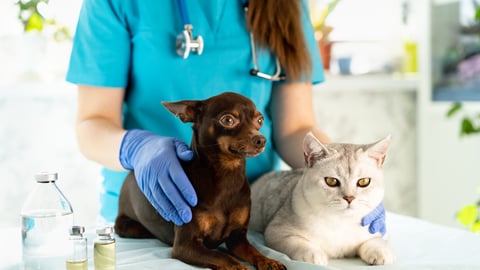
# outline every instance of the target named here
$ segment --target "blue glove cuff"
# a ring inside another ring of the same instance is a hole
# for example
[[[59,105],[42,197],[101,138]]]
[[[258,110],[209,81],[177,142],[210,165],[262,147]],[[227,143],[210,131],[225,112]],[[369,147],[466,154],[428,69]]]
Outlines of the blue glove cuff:
[[[134,155],[138,149],[140,147],[145,144],[147,137],[159,136],[149,131],[137,129],[133,129],[127,131],[122,140],[119,152],[119,160],[121,164],[124,169],[131,170],[134,168],[132,160]]]

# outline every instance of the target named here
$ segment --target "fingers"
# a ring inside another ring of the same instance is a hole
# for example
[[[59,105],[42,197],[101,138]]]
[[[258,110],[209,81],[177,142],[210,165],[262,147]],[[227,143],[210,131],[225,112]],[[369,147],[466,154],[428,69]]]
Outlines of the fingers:
[[[151,188],[156,190],[152,194],[154,201],[154,206],[167,221],[171,221],[177,225],[180,226],[191,221],[192,217],[191,206],[195,206],[197,202],[197,197],[194,189],[184,172],[180,164],[177,160],[172,160],[165,175],[159,177],[157,184]]]
[[[179,226],[183,225],[185,223],[177,211],[177,209],[171,202],[169,197],[159,185],[157,185],[153,192],[152,196],[153,200],[151,202],[152,204],[159,213],[166,221],[170,221]]]
[[[379,219],[372,222],[369,227],[369,232],[372,234],[376,234],[374,233],[380,232],[382,236],[384,236],[386,232],[385,224],[385,220],[381,220]]]
[[[169,208],[168,205],[170,203],[166,196],[161,188],[154,188],[152,194],[149,194],[151,195],[146,197],[148,198],[153,198],[153,200],[149,200],[152,205],[163,218],[167,221],[172,221],[171,215],[170,215],[168,211],[164,210]]]
[[[362,226],[366,226],[372,223],[372,222],[375,218],[376,217],[371,214],[373,213],[371,213],[366,216],[362,218],[361,223]]]
[[[383,235],[385,235],[386,231],[385,209],[384,208],[383,203],[381,203],[370,213],[366,216],[362,218],[361,223],[362,226],[366,226],[369,225],[369,232],[373,234],[379,232]]]
[[[383,204],[384,203],[380,203],[375,209],[366,216],[362,218],[361,223],[362,226],[366,226],[370,224],[374,221],[380,218],[383,218],[384,221],[385,217],[385,210]]]
[[[156,159],[150,161],[151,168],[156,168],[153,172],[152,178],[148,182],[149,187],[142,189],[151,203],[158,212],[166,221],[170,221],[179,226],[191,221],[192,215],[191,206],[197,205],[197,198],[196,193],[190,181],[186,175],[178,159],[186,161],[192,160],[194,154],[182,140],[174,139],[168,142],[174,144],[167,147],[169,150],[168,154],[158,155]],[[175,149],[168,148],[173,145]]]
[[[191,183],[180,164],[177,160],[172,160],[172,161],[169,167],[169,176],[178,191],[181,195],[183,199],[187,201],[190,206],[195,206],[197,203],[197,198],[196,193]]]
[[[184,161],[188,161],[192,160],[194,156],[194,152],[191,150],[189,148],[183,141],[176,139],[174,139],[174,143],[176,151],[177,157]]]

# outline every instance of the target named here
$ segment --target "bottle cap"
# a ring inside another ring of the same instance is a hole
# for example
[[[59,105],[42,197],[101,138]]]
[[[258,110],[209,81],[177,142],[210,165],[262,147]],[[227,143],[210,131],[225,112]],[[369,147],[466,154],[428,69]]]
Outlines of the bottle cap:
[[[111,235],[114,231],[113,227],[107,226],[109,227],[98,228],[96,231],[97,234],[100,235]]]
[[[35,175],[35,180],[38,182],[42,183],[53,182],[57,180],[58,178],[58,173],[54,172],[40,172],[36,174]]]
[[[70,226],[69,233],[71,235],[81,235],[85,232],[85,228],[82,226],[72,226],[71,228]]]

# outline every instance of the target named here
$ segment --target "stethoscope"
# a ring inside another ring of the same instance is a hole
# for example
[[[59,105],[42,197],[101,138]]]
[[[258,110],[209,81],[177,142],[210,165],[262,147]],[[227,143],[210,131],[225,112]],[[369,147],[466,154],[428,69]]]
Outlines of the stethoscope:
[[[201,34],[193,38],[193,26],[190,21],[189,14],[187,9],[185,0],[177,0],[177,4],[182,22],[184,27],[183,31],[176,37],[176,50],[177,54],[185,59],[189,57],[190,53],[195,53],[199,55],[203,54],[204,44]],[[286,80],[285,76],[281,74],[281,66],[277,56],[276,59],[276,70],[274,74],[268,74],[260,71],[258,65],[255,42],[252,32],[250,34],[250,43],[252,55],[253,67],[250,71],[251,75],[266,79],[272,81],[277,81]],[[248,10],[248,0],[242,0],[243,6],[246,13]]]

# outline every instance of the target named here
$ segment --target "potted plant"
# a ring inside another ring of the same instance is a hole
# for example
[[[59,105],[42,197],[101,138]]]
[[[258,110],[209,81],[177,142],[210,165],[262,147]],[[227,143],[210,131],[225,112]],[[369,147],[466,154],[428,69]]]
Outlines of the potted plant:
[[[330,55],[332,43],[329,39],[329,35],[332,31],[333,27],[327,24],[326,21],[328,17],[332,12],[340,1],[341,0],[310,0],[310,15],[315,34],[322,58],[324,69],[328,70],[330,65]]]

